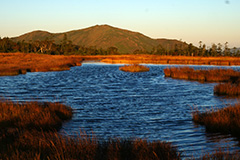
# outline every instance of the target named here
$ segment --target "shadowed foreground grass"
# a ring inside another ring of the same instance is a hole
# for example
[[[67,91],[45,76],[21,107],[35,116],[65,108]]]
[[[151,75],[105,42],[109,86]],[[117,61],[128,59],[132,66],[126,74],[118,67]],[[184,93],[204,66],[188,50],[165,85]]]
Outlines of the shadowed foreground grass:
[[[125,65],[119,68],[119,70],[127,72],[146,72],[150,70],[148,67],[141,65],[135,64],[131,64],[133,65]]]
[[[240,96],[240,84],[239,82],[237,83],[223,83],[219,84],[214,87],[214,93],[218,95],[222,95],[235,96]]]
[[[204,125],[206,127],[206,131],[213,132],[219,132],[225,134],[231,134],[237,137],[240,137],[240,104],[236,104],[236,105],[227,107],[222,109],[213,110],[204,112],[205,113],[200,113],[199,111],[195,111],[192,113],[193,119],[194,122],[198,124]]]
[[[220,109],[207,111],[203,113],[201,113],[197,110],[196,110],[192,113],[193,121],[197,124],[204,125],[206,129],[207,132],[213,132],[225,134],[231,134],[239,139],[240,135],[240,103],[233,106],[228,106],[224,108]],[[201,159],[206,160],[213,160],[211,159],[220,160],[233,160],[240,159],[240,153],[236,152],[231,153],[230,151],[224,151],[220,149],[214,153],[208,154],[205,155],[201,157]]]
[[[239,160],[240,158],[240,157],[239,153],[235,152],[231,153],[233,152],[228,151],[224,151],[220,149],[218,151],[214,151],[216,152],[209,154],[211,153],[208,153],[199,158],[194,158],[194,157],[190,159],[195,160],[195,159],[198,160]]]
[[[20,103],[15,103],[8,101],[0,101],[0,127],[1,125],[0,134],[0,159],[12,159],[16,160],[23,159],[86,159],[97,159],[101,160],[108,159],[167,159],[180,159],[180,154],[178,153],[176,148],[169,143],[160,141],[150,142],[140,139],[130,139],[126,140],[116,139],[111,139],[107,141],[99,141],[96,137],[83,134],[79,134],[76,138],[66,134],[66,135],[59,134],[57,131],[61,126],[63,121],[68,120],[72,117],[72,110],[70,107],[57,103],[40,103],[36,102]]]

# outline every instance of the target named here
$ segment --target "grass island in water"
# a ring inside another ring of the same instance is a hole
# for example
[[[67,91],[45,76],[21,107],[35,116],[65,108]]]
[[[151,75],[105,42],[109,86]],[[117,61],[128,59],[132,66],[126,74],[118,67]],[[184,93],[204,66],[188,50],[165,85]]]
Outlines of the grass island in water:
[[[148,67],[141,65],[137,64],[134,64],[130,65],[125,65],[119,68],[119,70],[126,72],[146,72],[150,70]]]

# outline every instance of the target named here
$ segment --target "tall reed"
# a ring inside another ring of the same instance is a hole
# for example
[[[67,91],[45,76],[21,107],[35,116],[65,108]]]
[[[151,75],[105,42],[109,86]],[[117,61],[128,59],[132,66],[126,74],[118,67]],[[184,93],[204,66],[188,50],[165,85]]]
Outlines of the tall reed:
[[[240,83],[223,83],[216,85],[214,88],[214,93],[218,95],[222,95],[235,96],[240,96]]]
[[[240,137],[240,104],[236,104],[236,105],[226,107],[222,109],[213,110],[204,112],[205,113],[201,113],[198,111],[197,110],[192,113],[193,119],[194,122],[205,126],[207,131],[214,132],[220,132],[226,134],[231,134],[235,136]]]

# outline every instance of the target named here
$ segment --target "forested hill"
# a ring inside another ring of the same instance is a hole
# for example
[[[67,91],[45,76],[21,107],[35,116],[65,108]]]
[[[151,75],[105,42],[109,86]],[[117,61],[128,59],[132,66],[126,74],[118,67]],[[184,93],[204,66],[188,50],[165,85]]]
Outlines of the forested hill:
[[[165,50],[174,50],[177,48],[185,49],[189,44],[176,40],[164,39],[153,39],[144,35],[140,33],[117,28],[107,25],[96,25],[88,28],[61,33],[51,33],[44,31],[35,31],[16,37],[12,38],[15,42],[20,41],[30,42],[39,41],[43,41],[45,40],[52,41],[57,44],[61,44],[64,41],[70,42],[75,45],[89,47],[94,47],[98,48],[107,49],[110,47],[116,47],[119,53],[123,53],[146,52],[150,52],[155,49],[163,48]]]

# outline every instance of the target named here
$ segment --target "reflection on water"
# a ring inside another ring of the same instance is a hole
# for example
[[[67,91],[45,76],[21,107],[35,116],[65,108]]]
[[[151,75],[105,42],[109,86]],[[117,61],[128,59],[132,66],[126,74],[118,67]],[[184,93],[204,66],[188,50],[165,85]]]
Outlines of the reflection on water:
[[[70,71],[37,73],[30,73],[13,77],[0,77],[0,95],[13,100],[22,101],[30,101],[34,100],[43,101],[59,101],[68,105],[74,109],[74,116],[72,120],[64,124],[61,132],[65,132],[74,134],[82,129],[89,133],[93,132],[101,139],[105,139],[111,137],[118,137],[127,138],[132,137],[145,138],[149,140],[162,140],[171,142],[178,147],[179,150],[184,152],[186,156],[198,155],[202,152],[214,151],[220,147],[224,147],[228,146],[233,150],[238,150],[239,142],[234,138],[228,135],[210,134],[206,134],[204,127],[193,125],[191,114],[193,106],[198,106],[200,111],[211,108],[215,106],[219,107],[223,107],[225,103],[235,103],[237,99],[225,99],[213,95],[213,87],[217,84],[213,83],[205,83],[191,82],[183,80],[178,80],[164,77],[163,69],[168,66],[160,65],[149,65],[151,72],[139,73],[127,73],[118,70],[119,65],[88,64],[84,64],[80,67],[73,67]],[[233,69],[240,69],[236,67]]]

